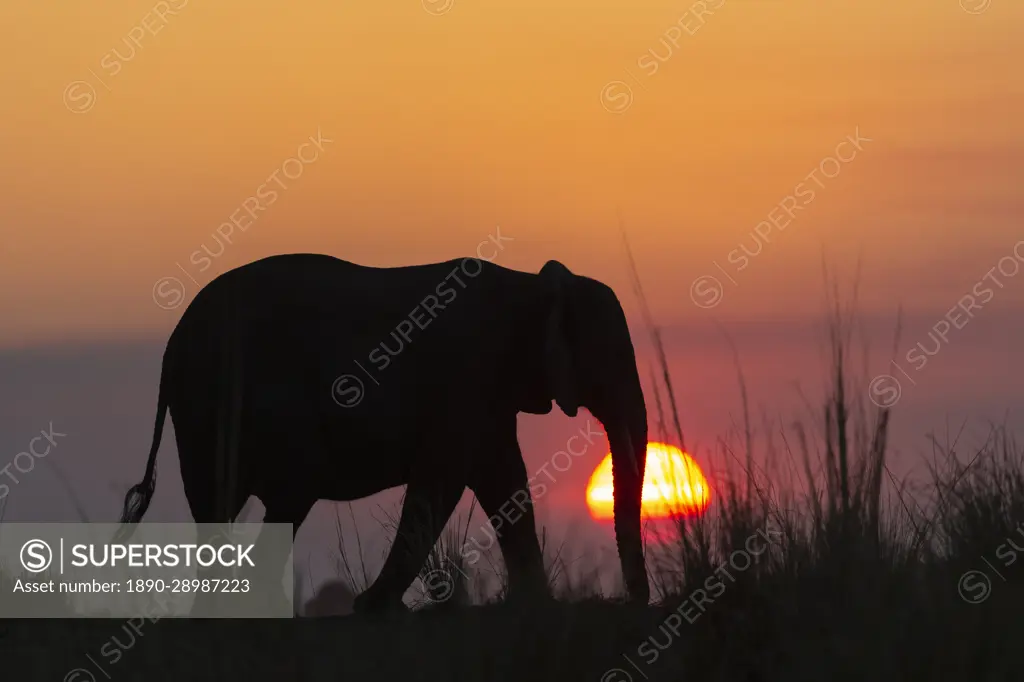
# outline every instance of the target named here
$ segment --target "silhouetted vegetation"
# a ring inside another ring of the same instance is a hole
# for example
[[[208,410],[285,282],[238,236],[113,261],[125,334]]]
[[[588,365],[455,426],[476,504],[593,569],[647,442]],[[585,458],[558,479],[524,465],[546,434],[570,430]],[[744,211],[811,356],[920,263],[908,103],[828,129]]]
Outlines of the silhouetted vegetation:
[[[239,655],[226,651],[228,632],[236,633],[250,669],[306,671],[294,679],[554,681],[699,680],[1019,680],[1016,644],[1024,633],[1024,559],[1024,454],[1004,428],[992,427],[989,439],[967,452],[957,437],[943,444],[933,437],[928,481],[898,481],[887,469],[890,410],[870,405],[862,377],[852,368],[853,310],[834,303],[829,318],[831,369],[827,392],[807,418],[754,430],[740,373],[745,420],[740,431],[719,442],[711,453],[695,453],[713,485],[713,504],[706,513],[647,529],[648,563],[656,595],[650,607],[628,604],[601,590],[596,566],[573,565],[545,542],[550,574],[559,602],[524,606],[501,603],[504,581],[499,560],[468,566],[463,551],[470,529],[468,519],[452,519],[423,572],[446,571],[451,584],[427,586],[420,608],[409,614],[260,623],[218,623],[217,637],[208,623],[160,622],[139,646],[147,650],[123,664],[125,679],[162,679],[169,646],[155,643],[159,634],[181,655],[204,657],[217,641],[216,659]],[[43,647],[73,664],[85,655],[58,642],[85,641],[66,632],[98,626],[77,623],[10,625],[0,648]],[[353,596],[373,579],[343,549],[338,580],[321,587],[304,609],[309,616],[346,614]],[[659,376],[670,376],[663,355]],[[244,643],[263,637],[260,647]]]
[[[1024,632],[1021,622],[1024,537],[1024,454],[1003,427],[993,427],[987,440],[966,453],[957,438],[943,444],[933,437],[929,481],[896,480],[887,467],[890,410],[870,404],[866,384],[853,365],[855,311],[833,297],[828,318],[830,369],[826,394],[810,415],[783,426],[766,421],[760,434],[753,429],[741,370],[742,428],[702,459],[714,487],[713,506],[703,515],[678,517],[669,529],[652,523],[647,531],[649,569],[657,597],[648,609],[622,603],[618,594],[603,594],[594,568],[567,573],[566,563],[548,551],[550,575],[561,602],[525,612],[492,597],[443,615],[429,611],[390,621],[391,642],[417,642],[417,668],[432,679],[638,680],[711,679],[721,680],[905,679],[1017,680],[1014,644]],[[402,679],[410,658],[367,654],[372,644],[353,619],[338,633],[361,642],[343,667],[364,679]],[[483,571],[457,563],[465,532],[446,535],[436,548],[430,569],[452,568],[462,596],[472,593],[465,581]],[[663,353],[655,375],[670,380]],[[668,415],[681,438],[679,414]],[[660,406],[663,385],[656,388],[655,402]]]

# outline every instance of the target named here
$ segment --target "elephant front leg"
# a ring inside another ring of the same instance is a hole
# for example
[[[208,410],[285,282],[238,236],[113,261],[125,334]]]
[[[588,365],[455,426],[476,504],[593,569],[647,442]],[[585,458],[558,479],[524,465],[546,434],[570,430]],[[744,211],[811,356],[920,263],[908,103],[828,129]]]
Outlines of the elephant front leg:
[[[405,609],[402,599],[405,592],[420,573],[431,550],[439,538],[444,527],[463,494],[465,487],[463,483],[435,476],[429,479],[412,481],[408,484],[396,536],[381,572],[371,586],[353,601],[353,612],[362,613]]]
[[[527,472],[517,444],[485,470],[480,472],[471,487],[481,507],[488,517],[498,541],[507,571],[509,598],[518,599],[524,596],[547,599],[551,596],[537,535],[534,508],[528,482]]]

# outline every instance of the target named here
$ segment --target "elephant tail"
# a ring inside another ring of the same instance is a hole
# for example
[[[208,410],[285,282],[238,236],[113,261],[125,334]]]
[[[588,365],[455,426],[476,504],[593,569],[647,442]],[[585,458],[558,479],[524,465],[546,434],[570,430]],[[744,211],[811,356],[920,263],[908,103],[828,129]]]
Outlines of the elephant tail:
[[[169,371],[167,359],[170,353],[166,353],[164,360],[158,393],[158,402],[152,443],[143,480],[130,488],[125,498],[123,510],[120,521],[122,527],[118,529],[116,543],[126,539],[133,533],[132,525],[139,523],[147,510],[155,490],[156,482],[156,456],[160,445],[167,409],[167,387]]]

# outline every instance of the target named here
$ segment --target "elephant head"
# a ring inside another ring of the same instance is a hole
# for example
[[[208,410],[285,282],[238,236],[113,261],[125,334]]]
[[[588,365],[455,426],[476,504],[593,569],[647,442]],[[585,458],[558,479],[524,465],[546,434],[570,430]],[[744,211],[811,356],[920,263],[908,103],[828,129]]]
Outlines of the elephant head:
[[[612,455],[614,490],[614,527],[624,580],[631,598],[646,603],[649,596],[641,533],[641,497],[645,466],[648,431],[647,414],[632,344],[624,312],[612,289],[598,281],[573,273],[558,261],[548,261],[538,275],[543,291],[541,362],[543,369],[541,384],[547,408],[537,412],[550,412],[552,399],[566,415],[573,418],[583,406],[601,422],[607,435]]]

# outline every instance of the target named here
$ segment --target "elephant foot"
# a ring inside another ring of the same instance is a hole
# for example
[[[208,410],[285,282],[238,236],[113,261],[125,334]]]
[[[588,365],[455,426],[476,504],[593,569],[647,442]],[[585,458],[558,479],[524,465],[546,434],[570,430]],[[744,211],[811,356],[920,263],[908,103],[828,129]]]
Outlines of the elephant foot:
[[[548,606],[553,604],[557,601],[553,595],[549,592],[543,591],[532,591],[526,592],[520,591],[518,592],[510,592],[506,601],[513,604],[532,606]]]
[[[352,607],[353,613],[361,615],[368,614],[379,615],[384,614],[407,613],[408,609],[399,596],[376,594],[371,587],[359,595],[353,600]]]
[[[196,592],[193,603],[189,613],[189,618],[206,619],[219,617],[217,595],[213,593]]]
[[[511,606],[522,608],[543,608],[555,604],[556,600],[553,594],[546,584],[541,585],[535,582],[522,584],[518,588],[511,586],[504,601]]]

